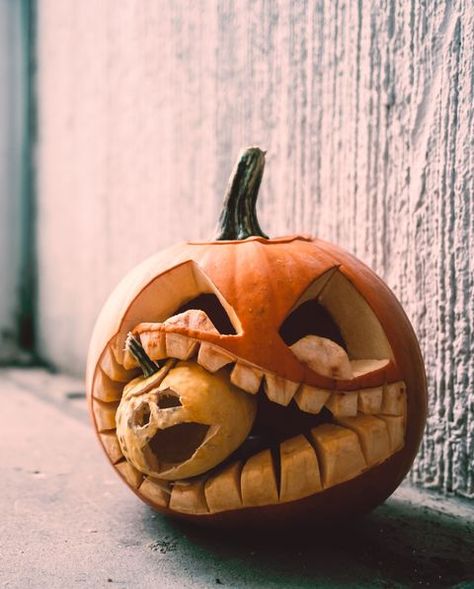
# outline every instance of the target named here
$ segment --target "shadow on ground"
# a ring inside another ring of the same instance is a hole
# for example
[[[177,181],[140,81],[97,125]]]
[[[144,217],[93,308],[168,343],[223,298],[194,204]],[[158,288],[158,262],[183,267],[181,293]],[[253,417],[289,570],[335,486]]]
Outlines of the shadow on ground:
[[[174,522],[159,516],[148,516],[144,522],[145,530],[154,541],[148,547],[161,553],[180,552],[180,560],[187,562],[189,570],[194,577],[209,581],[210,566],[214,567],[216,585],[236,586],[237,578],[243,585],[270,587],[312,587],[326,583],[331,586],[396,587],[426,586],[431,587],[474,587],[474,526],[472,521],[437,512],[422,506],[414,505],[393,499],[373,513],[346,526],[339,526],[333,529],[315,529],[310,532],[274,534],[270,537],[218,532]]]

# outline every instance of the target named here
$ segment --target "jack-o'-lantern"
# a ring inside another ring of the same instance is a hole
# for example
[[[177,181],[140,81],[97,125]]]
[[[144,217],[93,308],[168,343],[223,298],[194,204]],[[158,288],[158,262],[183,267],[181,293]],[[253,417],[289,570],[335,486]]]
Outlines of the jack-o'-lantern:
[[[426,388],[423,364],[416,338],[404,311],[386,285],[364,264],[334,245],[303,235],[269,238],[263,233],[256,218],[256,199],[263,172],[264,153],[255,147],[243,151],[230,180],[219,224],[219,233],[215,241],[178,244],[153,256],[134,269],[113,292],[99,316],[89,350],[87,385],[94,424],[104,449],[114,467],[138,496],[163,513],[201,523],[246,526],[286,525],[346,519],[375,507],[392,493],[409,470],[421,439],[426,415]]]

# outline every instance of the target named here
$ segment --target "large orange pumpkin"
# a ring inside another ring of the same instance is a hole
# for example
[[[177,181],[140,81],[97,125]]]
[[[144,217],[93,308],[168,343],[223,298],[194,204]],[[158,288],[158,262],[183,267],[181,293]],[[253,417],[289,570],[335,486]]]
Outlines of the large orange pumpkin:
[[[139,497],[161,512],[200,523],[246,526],[286,525],[345,519],[369,510],[387,498],[404,478],[417,452],[426,418],[426,385],[422,359],[414,331],[393,293],[368,267],[335,245],[303,235],[267,239],[257,221],[255,205],[264,165],[264,153],[255,147],[244,151],[231,177],[216,241],[180,243],[157,254],[136,267],[114,290],[99,316],[90,345],[87,373],[87,386],[93,421],[102,445],[113,466]]]

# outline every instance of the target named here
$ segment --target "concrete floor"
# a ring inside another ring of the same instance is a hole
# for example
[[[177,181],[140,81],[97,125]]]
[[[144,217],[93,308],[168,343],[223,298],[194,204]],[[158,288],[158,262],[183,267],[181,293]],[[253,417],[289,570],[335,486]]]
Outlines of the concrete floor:
[[[86,412],[82,382],[65,377],[51,375],[41,370],[4,369],[0,374],[0,394],[4,400],[0,433],[0,473],[2,484],[0,511],[2,530],[0,537],[0,587],[17,588],[110,587],[170,588],[204,588],[222,586],[236,588],[383,587],[474,587],[474,506],[466,502],[449,499],[403,487],[384,505],[359,522],[327,532],[315,530],[311,538],[299,538],[292,534],[273,539],[237,538],[174,523],[156,514],[133,495],[114,473],[106,461],[92,432]]]

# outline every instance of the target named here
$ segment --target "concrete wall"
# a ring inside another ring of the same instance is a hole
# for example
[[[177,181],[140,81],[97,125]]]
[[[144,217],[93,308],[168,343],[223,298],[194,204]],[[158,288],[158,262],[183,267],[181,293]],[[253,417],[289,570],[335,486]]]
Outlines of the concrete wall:
[[[211,235],[234,156],[242,145],[259,144],[269,152],[260,201],[262,227],[272,235],[303,230],[340,243],[376,269],[402,300],[420,338],[429,377],[431,405],[426,437],[411,477],[418,484],[474,497],[474,384],[473,345],[474,303],[472,294],[474,246],[473,152],[474,9],[471,1],[291,1],[108,1],[39,0],[39,56],[39,310],[40,351],[47,360],[68,371],[81,372],[94,319],[106,295],[123,273],[150,253],[177,240],[203,238]]]

